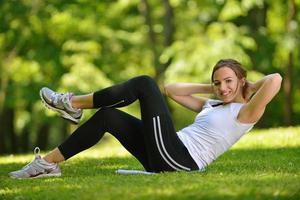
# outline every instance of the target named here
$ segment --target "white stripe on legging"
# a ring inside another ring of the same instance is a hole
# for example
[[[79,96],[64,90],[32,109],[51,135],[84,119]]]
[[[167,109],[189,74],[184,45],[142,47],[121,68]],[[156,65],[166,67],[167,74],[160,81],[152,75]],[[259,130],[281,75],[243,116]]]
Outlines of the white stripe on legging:
[[[160,153],[163,158],[169,165],[170,166],[174,169],[180,171],[183,169],[188,171],[191,169],[184,166],[183,166],[178,163],[173,159],[172,158],[168,153],[164,145],[162,135],[161,129],[160,120],[159,116],[157,116],[157,122],[158,132],[157,134],[156,123],[155,116],[153,119],[154,129],[154,133],[157,146]],[[159,143],[160,142],[163,149],[162,150],[160,146]],[[167,158],[165,157],[164,153],[166,154]],[[158,138],[159,136],[159,140]],[[180,169],[181,167],[182,169]]]
[[[109,108],[117,105],[125,102],[125,100],[122,100],[118,102],[111,105],[106,106],[104,107]]]
[[[159,142],[157,137],[159,136],[157,136],[156,123],[155,118],[153,118],[154,130],[154,134],[157,146],[160,153],[162,157],[168,164],[170,166],[174,169],[180,171],[182,170],[180,169],[179,169],[170,163],[166,158],[162,152],[161,148],[160,147]]]

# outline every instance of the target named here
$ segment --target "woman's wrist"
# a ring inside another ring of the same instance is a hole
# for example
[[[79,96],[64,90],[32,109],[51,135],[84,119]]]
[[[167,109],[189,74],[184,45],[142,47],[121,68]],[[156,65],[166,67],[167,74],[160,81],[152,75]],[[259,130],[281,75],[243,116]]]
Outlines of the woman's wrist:
[[[208,94],[213,94],[214,92],[212,84],[201,84],[201,90],[200,88],[199,93]]]

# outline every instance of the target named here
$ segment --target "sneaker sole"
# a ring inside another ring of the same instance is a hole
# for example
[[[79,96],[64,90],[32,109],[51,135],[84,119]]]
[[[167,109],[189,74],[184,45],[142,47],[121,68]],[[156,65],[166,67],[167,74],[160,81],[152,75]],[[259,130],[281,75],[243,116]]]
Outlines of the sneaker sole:
[[[61,175],[61,173],[57,173],[53,174],[49,173],[51,174],[41,174],[37,176],[33,177],[30,177],[33,179],[38,178],[53,177],[60,177]]]
[[[18,177],[10,176],[10,178],[15,179],[35,179],[39,178],[54,177],[60,177],[61,175],[61,173],[57,173],[53,174],[49,173],[51,174],[41,174],[37,176],[33,177]]]
[[[80,119],[76,119],[74,118],[66,112],[64,110],[58,109],[52,106],[45,101],[42,94],[42,91],[40,90],[39,94],[42,101],[42,102],[47,109],[51,109],[60,113],[62,118],[63,118],[77,125],[79,123]]]

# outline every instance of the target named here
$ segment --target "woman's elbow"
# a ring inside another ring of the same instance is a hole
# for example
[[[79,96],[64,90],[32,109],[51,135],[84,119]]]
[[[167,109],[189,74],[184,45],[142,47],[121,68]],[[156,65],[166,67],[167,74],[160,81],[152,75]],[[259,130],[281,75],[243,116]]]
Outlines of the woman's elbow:
[[[271,80],[272,80],[273,84],[277,86],[278,87],[278,91],[281,87],[282,79],[283,79],[281,75],[278,73],[274,73]]]
[[[278,73],[276,73],[275,76],[276,82],[280,85],[281,85],[283,77],[282,79],[282,76]]]
[[[282,77],[279,73],[275,73],[274,76],[274,80],[275,78],[276,82],[281,83],[282,81]]]

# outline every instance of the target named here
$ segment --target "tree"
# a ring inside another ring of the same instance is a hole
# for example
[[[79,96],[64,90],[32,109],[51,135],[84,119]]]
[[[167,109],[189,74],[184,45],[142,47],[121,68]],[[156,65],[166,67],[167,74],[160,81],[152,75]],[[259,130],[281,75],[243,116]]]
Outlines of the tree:
[[[292,125],[293,123],[292,119],[293,113],[293,84],[294,58],[294,48],[289,48],[288,51],[288,58],[285,72],[285,76],[283,80],[284,95],[285,99],[284,110],[284,114],[285,124],[288,125]],[[295,1],[293,0],[289,0],[287,5],[288,7],[286,27],[287,37],[291,39],[292,40],[294,40],[295,30],[293,26],[294,26],[296,14],[296,8]]]

